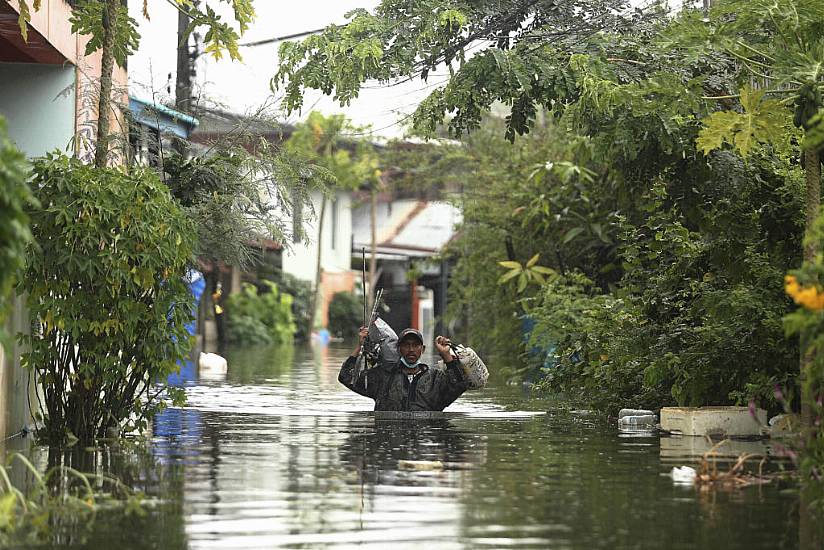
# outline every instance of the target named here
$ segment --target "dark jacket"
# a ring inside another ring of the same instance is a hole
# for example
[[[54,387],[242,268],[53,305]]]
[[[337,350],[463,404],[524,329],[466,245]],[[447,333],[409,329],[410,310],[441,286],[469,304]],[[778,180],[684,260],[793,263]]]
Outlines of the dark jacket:
[[[419,365],[420,369],[411,382],[397,363],[385,364],[381,363],[368,370],[364,369],[356,381],[352,381],[357,357],[349,357],[342,365],[338,379],[344,385],[357,393],[375,400],[375,411],[441,411],[457,399],[467,388],[463,370],[460,366],[460,361],[456,359],[448,363],[445,369],[432,368],[424,364]]]

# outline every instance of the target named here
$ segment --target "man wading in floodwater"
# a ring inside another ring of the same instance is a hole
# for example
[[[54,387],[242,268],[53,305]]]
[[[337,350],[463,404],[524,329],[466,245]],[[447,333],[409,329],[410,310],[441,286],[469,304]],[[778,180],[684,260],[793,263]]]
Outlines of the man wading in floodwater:
[[[422,334],[415,329],[407,328],[401,333],[398,342],[399,362],[385,364],[382,360],[373,368],[363,370],[357,379],[353,381],[357,361],[364,341],[368,334],[367,327],[361,327],[359,333],[359,343],[351,355],[343,364],[338,378],[341,383],[357,393],[375,400],[375,411],[440,411],[453,402],[467,389],[467,382],[459,360],[450,349],[450,340],[442,336],[436,338],[435,345],[445,364],[445,369],[433,368],[419,361],[425,349]]]

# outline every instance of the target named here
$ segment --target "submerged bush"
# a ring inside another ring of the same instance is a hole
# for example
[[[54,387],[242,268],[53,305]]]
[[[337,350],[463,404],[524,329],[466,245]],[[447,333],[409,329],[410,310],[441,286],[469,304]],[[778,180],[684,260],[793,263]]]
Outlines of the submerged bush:
[[[363,322],[363,304],[360,298],[350,292],[339,292],[334,294],[329,304],[328,317],[328,330],[333,336],[340,337],[350,336],[355,333],[357,329]]]
[[[229,341],[236,344],[281,344],[293,342],[296,327],[292,313],[292,296],[280,291],[277,285],[269,281],[263,281],[265,291],[261,292],[253,285],[244,283],[241,292],[230,295],[227,304]]]
[[[32,323],[41,329],[24,338],[32,350],[23,356],[24,365],[32,370],[44,397],[46,434],[53,441],[64,440],[70,433],[85,442],[104,436],[109,427],[117,426],[126,430],[145,427],[147,419],[163,407],[160,398],[163,387],[154,385],[177,369],[177,362],[189,354],[190,342],[185,324],[191,320],[192,298],[182,278],[193,260],[193,228],[156,174],[148,169],[98,169],[62,155],[50,155],[34,163],[33,189],[42,206],[32,210],[31,219],[36,246],[31,247],[22,287],[27,293]]]
[[[270,280],[275,283],[282,292],[293,297],[292,306],[292,312],[296,326],[295,339],[302,341],[308,339],[310,332],[311,312],[310,310],[312,302],[313,293],[311,283],[300,279],[277,268],[273,273],[267,273],[262,277]]]
[[[7,302],[17,270],[23,266],[25,246],[31,239],[28,217],[25,211],[26,205],[32,201],[32,195],[26,183],[26,161],[24,156],[12,143],[7,136],[4,119],[0,116],[0,340],[3,335],[3,323],[9,308]]]

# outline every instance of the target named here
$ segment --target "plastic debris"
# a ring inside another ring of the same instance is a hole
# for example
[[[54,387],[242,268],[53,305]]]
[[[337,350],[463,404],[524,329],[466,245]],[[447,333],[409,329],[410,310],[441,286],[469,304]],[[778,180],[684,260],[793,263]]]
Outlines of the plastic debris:
[[[399,469],[404,470],[426,471],[427,470],[444,470],[444,463],[441,461],[432,461],[400,460],[399,459],[398,464]]]
[[[651,430],[656,428],[657,419],[654,414],[647,414],[643,415],[628,415],[619,418],[618,423],[619,428],[622,429],[639,430],[637,429]]]
[[[688,466],[682,466],[678,467],[674,467],[670,473],[670,476],[675,484],[687,484],[691,485],[695,483],[697,475],[697,471],[693,468]]]
[[[627,416],[644,416],[653,415],[654,417],[654,412],[650,410],[640,409],[630,409],[622,409],[619,411],[618,418],[620,419]]]

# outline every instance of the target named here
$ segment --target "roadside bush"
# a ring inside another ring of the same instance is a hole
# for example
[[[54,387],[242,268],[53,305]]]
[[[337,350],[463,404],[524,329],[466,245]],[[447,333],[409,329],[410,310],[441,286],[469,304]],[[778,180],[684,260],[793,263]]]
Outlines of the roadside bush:
[[[356,332],[358,327],[363,323],[363,305],[361,301],[354,293],[348,292],[339,292],[334,294],[329,304],[328,317],[328,330],[333,336],[340,337],[350,336]]]
[[[48,438],[58,443],[72,434],[86,443],[105,435],[107,428],[140,429],[162,406],[163,380],[178,368],[177,361],[186,358],[191,348],[185,324],[191,320],[192,298],[182,278],[193,261],[194,229],[156,174],[148,169],[95,168],[60,154],[51,154],[34,162],[33,189],[42,207],[33,208],[30,221],[36,245],[29,247],[29,260],[21,286],[27,293],[32,323],[40,325],[40,330],[22,338],[32,350],[22,356],[24,365],[32,370],[43,394],[46,411],[45,427]],[[174,400],[180,402],[182,394],[168,389]]]
[[[292,313],[296,327],[295,338],[300,341],[304,341],[309,338],[310,330],[309,324],[311,321],[312,285],[308,281],[304,281],[290,274],[278,269],[273,274],[266,274],[265,278],[272,280],[283,293],[292,296]]]
[[[279,290],[277,285],[269,281],[263,281],[264,286],[267,290],[260,293],[255,286],[247,283],[242,286],[241,292],[230,295],[227,302],[229,341],[235,344],[281,344],[293,342],[296,327],[292,313],[292,296]]]
[[[32,203],[33,197],[26,183],[27,166],[25,157],[8,138],[4,119],[0,115],[0,343],[4,335],[3,324],[9,309],[7,301],[18,270],[23,266],[26,245],[31,239],[28,216],[25,212],[26,205]]]

